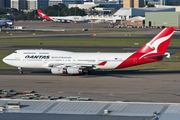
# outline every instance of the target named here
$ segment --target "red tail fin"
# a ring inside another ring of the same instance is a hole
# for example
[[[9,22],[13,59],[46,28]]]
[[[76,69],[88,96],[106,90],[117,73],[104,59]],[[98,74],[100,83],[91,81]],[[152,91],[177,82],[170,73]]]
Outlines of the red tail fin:
[[[38,13],[40,17],[40,18],[45,19],[51,21],[53,20],[50,18],[39,9],[37,9]]]
[[[151,40],[139,50],[135,53],[143,53],[144,55],[140,57],[140,59],[145,56],[147,55],[154,54],[163,54],[165,53],[167,49],[173,34],[175,29],[174,27],[168,27],[170,28],[166,28],[164,29]]]
[[[165,53],[169,44],[175,29],[174,27],[169,27],[164,29],[151,40],[139,50],[127,58],[126,60],[116,67],[116,69],[121,68],[127,67],[130,66],[142,64],[152,62],[159,61],[163,59],[163,57],[157,57],[158,56],[163,56]],[[157,59],[152,59],[153,55],[154,57],[155,55]],[[128,61],[133,61],[131,62]]]

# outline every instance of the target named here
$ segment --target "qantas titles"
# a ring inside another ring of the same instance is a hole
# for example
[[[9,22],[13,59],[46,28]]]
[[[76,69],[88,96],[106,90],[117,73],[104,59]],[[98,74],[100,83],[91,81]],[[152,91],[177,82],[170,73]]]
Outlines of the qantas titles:
[[[51,56],[47,56],[37,55],[30,55],[32,56],[28,55],[24,57],[27,59],[49,59],[50,57]]]
[[[27,59],[50,59],[50,56],[51,55],[45,56],[47,55],[42,56],[44,55],[28,55],[24,57]],[[51,58],[54,59],[71,59],[73,57],[67,56],[69,57],[63,56],[52,56]]]

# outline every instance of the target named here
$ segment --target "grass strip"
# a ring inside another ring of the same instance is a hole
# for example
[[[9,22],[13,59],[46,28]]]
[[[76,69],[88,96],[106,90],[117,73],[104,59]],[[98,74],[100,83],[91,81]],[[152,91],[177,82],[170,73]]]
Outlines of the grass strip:
[[[42,38],[20,39],[0,39],[0,45],[40,45],[41,42],[43,46],[44,45],[86,45],[101,46],[99,45],[108,46],[131,46],[135,44],[133,43],[139,43],[139,46],[143,46],[145,44],[150,40],[148,39],[117,39],[105,38],[107,39],[101,38],[95,38],[97,37],[91,38],[77,38],[73,37],[75,38],[55,38],[51,39],[47,38],[47,39]],[[174,39],[170,41],[170,46],[179,46],[180,44],[180,39]]]

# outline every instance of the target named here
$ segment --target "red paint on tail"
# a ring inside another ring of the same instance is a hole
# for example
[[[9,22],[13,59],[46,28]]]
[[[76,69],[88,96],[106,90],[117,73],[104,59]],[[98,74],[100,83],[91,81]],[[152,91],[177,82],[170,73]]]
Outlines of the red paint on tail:
[[[50,21],[54,21],[50,18],[40,10],[38,8],[37,10],[39,15],[41,19],[45,19]]]
[[[139,50],[133,54],[119,65],[115,68],[117,69],[126,67],[131,66],[147,63],[152,62],[159,61],[163,59],[164,58],[152,59],[147,59],[144,57],[148,57],[160,55],[164,55],[167,49],[173,34],[175,29],[174,27],[169,27],[164,29],[151,40]]]

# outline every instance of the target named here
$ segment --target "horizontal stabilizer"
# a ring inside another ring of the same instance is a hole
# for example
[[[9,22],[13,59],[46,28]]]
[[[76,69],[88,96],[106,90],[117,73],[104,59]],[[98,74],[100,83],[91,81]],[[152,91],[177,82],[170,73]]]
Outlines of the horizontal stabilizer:
[[[160,55],[147,57],[143,57],[146,59],[155,59],[166,58],[164,57],[168,56],[168,54],[163,54],[165,55]]]
[[[170,58],[170,56],[175,54],[177,53],[165,53],[164,55],[160,55],[147,57],[143,57],[146,59],[161,59],[161,58],[165,59]]]
[[[175,53],[170,53],[170,55],[173,55],[177,53]]]

